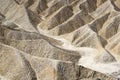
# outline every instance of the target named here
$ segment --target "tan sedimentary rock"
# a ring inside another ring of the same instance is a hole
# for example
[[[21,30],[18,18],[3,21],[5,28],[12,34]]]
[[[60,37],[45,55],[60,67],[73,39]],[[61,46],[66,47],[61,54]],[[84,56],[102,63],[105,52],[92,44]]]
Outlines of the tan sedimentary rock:
[[[119,80],[120,78],[120,4],[120,0],[0,0],[0,80]]]
[[[10,46],[5,45],[1,43],[0,44],[0,63],[1,61],[0,68],[0,72],[1,76],[5,76],[3,77],[7,78],[2,80],[71,80],[82,79],[86,78],[91,79],[89,78],[94,79],[94,78],[97,79],[97,78],[104,79],[109,79],[113,80],[114,78],[110,77],[112,78],[106,76],[102,74],[85,68],[81,66],[79,66],[69,61],[68,62],[57,60],[50,59],[37,57],[29,55],[14,48]]]

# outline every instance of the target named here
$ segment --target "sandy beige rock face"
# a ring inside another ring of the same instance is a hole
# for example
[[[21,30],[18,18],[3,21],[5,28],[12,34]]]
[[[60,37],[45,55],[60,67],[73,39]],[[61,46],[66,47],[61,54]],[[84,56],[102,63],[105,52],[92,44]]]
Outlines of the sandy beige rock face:
[[[0,80],[119,80],[120,78],[120,0],[0,0]]]

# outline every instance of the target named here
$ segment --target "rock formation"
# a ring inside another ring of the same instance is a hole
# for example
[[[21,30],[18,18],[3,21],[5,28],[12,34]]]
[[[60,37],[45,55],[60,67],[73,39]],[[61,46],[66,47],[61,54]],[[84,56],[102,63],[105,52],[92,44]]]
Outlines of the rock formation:
[[[120,0],[0,0],[0,80],[119,80],[120,78],[120,20]]]

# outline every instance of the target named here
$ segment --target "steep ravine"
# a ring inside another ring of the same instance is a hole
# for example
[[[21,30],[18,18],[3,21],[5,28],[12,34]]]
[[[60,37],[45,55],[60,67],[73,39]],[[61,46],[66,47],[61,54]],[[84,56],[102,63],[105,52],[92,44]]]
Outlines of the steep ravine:
[[[120,38],[120,5],[119,7],[120,1],[118,0],[0,0],[0,80],[119,80],[120,78]]]

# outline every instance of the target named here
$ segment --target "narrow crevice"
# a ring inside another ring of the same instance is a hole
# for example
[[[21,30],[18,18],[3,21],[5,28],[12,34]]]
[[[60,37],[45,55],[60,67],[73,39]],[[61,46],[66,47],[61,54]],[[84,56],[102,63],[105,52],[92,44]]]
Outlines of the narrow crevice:
[[[37,29],[37,25],[42,21],[42,18],[39,16],[40,15],[28,9],[26,9],[28,14],[29,19],[35,29],[38,31]]]
[[[108,44],[107,40],[105,40],[102,36],[98,35],[98,38],[103,48],[106,48],[104,47]]]
[[[39,4],[37,8],[37,13],[39,14],[48,8],[46,0],[40,0]]]
[[[107,21],[110,14],[110,13],[107,14],[97,19],[92,23],[90,24],[90,28],[95,32],[98,34],[98,33],[102,28],[105,22]]]
[[[35,71],[32,67],[30,63],[25,57],[22,53],[20,55],[22,59],[25,66],[27,67],[29,75],[31,78],[31,80],[37,80],[36,72]]]
[[[21,1],[19,0],[14,0],[19,6],[21,3]]]
[[[77,71],[77,79],[75,80],[81,80],[79,78],[81,74],[80,70],[80,66],[79,69]]]
[[[28,3],[26,7],[28,8],[29,7],[33,4],[34,4],[35,0],[28,0]]]
[[[115,5],[114,0],[111,0],[111,4],[113,5],[115,10],[118,11],[120,11],[120,9]]]

